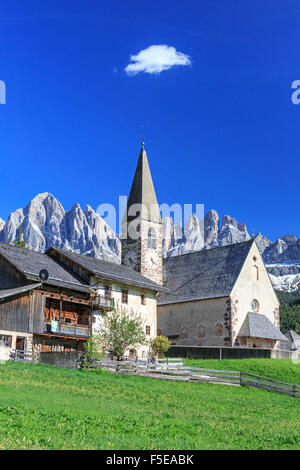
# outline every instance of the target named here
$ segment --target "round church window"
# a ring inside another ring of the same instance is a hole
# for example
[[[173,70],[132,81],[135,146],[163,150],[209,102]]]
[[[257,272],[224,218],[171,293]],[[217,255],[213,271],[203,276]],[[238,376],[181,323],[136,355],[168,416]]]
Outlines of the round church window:
[[[252,311],[257,313],[259,310],[259,303],[255,298],[253,301],[252,299],[251,306]]]

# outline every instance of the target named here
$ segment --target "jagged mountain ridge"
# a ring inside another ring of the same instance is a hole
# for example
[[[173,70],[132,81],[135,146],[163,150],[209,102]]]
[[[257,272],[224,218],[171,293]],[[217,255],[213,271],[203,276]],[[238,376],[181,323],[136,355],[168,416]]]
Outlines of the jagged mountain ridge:
[[[18,209],[10,214],[6,222],[0,219],[0,241],[10,243],[16,239],[18,227],[20,227],[27,246],[31,249],[42,252],[53,246],[100,258],[118,263],[120,262],[121,244],[119,238],[100,215],[87,205],[83,212],[79,204],[75,203],[70,210],[66,211],[58,200],[51,193],[41,193],[31,200],[24,209]],[[174,224],[172,218],[166,217],[163,221],[163,253],[166,257],[173,256],[191,251],[211,248],[248,240],[250,237],[245,224],[239,223],[232,217],[225,215],[220,222],[218,212],[211,210],[205,214],[204,220],[200,222],[195,214],[191,215],[184,227]],[[275,243],[260,234],[257,237],[257,243],[266,263],[270,276],[275,288],[279,290],[294,291],[300,287],[300,239],[291,235],[282,236]]]
[[[28,248],[36,251],[43,252],[52,246],[108,260],[108,261],[119,262],[120,250],[120,241],[114,232],[102,218],[88,205],[83,212],[79,204],[75,203],[69,211],[65,211],[60,202],[51,193],[42,193],[33,198],[31,202],[23,209],[18,209],[10,214],[0,233],[0,241],[9,243],[15,240],[18,228],[21,227],[22,234]]]

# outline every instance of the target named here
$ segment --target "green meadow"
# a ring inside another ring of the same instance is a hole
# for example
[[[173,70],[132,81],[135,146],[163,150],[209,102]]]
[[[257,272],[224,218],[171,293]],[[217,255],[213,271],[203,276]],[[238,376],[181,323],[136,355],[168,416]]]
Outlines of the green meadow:
[[[105,371],[91,371],[69,370],[56,367],[8,362],[0,366],[0,449],[186,449],[300,449],[300,399],[260,390],[243,387],[197,383],[184,383],[113,374]],[[247,371],[300,384],[300,365],[294,365],[288,360],[251,360],[202,361],[186,360],[186,364],[204,367]]]

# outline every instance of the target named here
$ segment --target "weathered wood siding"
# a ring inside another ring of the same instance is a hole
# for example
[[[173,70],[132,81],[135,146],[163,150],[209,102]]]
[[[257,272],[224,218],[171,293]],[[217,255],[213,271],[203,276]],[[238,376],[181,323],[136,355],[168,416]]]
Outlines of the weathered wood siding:
[[[23,275],[16,270],[11,264],[0,256],[0,289],[6,289],[23,286],[28,284],[28,282]]]
[[[29,293],[25,294],[22,294],[5,299],[0,302],[0,330],[15,331],[27,333],[43,333],[44,317],[44,297],[35,293]]]
[[[44,320],[45,304],[45,300],[46,300],[45,296],[35,292],[31,295],[30,316],[30,322],[29,324],[30,332],[34,333],[38,333],[42,334],[44,331]]]
[[[16,296],[5,299],[2,300],[0,304],[0,329],[12,331],[29,332],[30,303],[30,294]]]

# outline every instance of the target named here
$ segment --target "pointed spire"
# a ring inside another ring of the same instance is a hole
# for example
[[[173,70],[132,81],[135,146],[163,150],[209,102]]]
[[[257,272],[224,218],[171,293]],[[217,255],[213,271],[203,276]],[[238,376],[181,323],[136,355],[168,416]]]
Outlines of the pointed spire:
[[[143,140],[139,156],[138,162],[130,193],[128,200],[126,213],[124,215],[124,220],[131,206],[139,204],[141,208],[141,218],[144,219],[155,222],[161,222],[160,214],[154,187],[150,170],[147,156]],[[130,214],[127,219],[128,221],[133,220],[137,216]],[[136,213],[135,209],[132,213]]]

